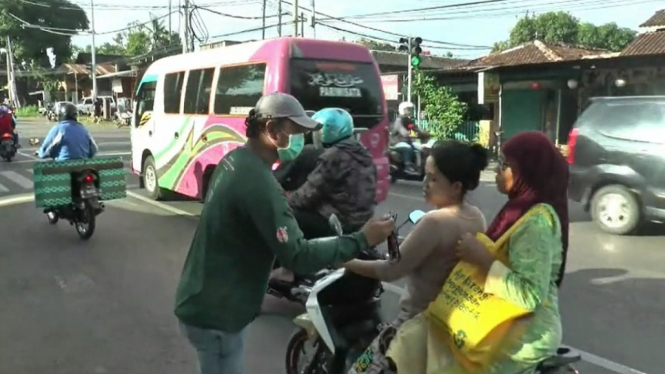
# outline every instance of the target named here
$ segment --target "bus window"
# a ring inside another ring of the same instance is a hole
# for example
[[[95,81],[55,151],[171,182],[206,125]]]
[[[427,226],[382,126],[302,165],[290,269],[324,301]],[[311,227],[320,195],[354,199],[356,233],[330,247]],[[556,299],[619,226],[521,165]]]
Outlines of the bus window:
[[[208,114],[210,101],[211,90],[214,72],[215,68],[208,68],[210,69],[190,70],[186,86],[183,112],[186,114]]]
[[[180,110],[181,92],[185,74],[184,72],[174,73],[166,74],[164,80],[164,113],[175,114],[179,114]]]
[[[330,61],[311,59],[291,59],[290,64],[290,93],[302,103],[305,109],[317,111],[327,107],[337,107],[345,109],[353,115],[356,126],[370,128],[379,123],[383,118],[383,110],[381,98],[382,87],[378,73],[373,64],[367,63]]]
[[[148,112],[152,112],[154,108],[154,102],[156,90],[156,82],[145,82],[141,85],[139,89],[136,97],[137,103],[137,119],[142,119],[144,114]],[[135,121],[135,126],[138,127],[144,124],[139,120]]]
[[[263,94],[264,84],[266,72],[266,63],[258,63],[258,64],[231,66],[221,68],[219,79],[216,90],[216,94],[214,106],[214,113],[220,115],[247,115],[250,110],[254,107],[259,99]]]

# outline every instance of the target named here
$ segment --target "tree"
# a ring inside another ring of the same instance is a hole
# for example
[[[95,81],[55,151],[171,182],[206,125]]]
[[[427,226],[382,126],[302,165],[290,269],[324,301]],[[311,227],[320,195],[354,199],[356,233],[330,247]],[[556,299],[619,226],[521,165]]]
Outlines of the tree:
[[[388,43],[385,43],[372,40],[370,39],[362,38],[356,41],[355,42],[355,43],[363,45],[372,50],[385,51],[395,52],[396,51],[396,47]]]
[[[620,28],[614,22],[598,26],[588,23],[580,23],[579,19],[566,12],[559,11],[557,12],[549,12],[538,15],[527,15],[518,21],[511,30],[509,40],[495,43],[493,52],[499,51],[536,40],[540,40],[546,42],[563,43],[613,51],[619,51],[626,47],[635,38],[636,32],[627,28]]]
[[[420,95],[422,103],[424,104],[424,110],[427,114],[428,130],[436,140],[448,139],[454,131],[462,124],[468,110],[468,105],[460,100],[455,92],[449,87],[438,85],[434,77],[426,74],[419,70],[415,70],[414,89],[415,95]]]
[[[181,48],[180,35],[176,32],[169,32],[160,20],[151,15],[151,21],[147,23],[135,21],[129,24],[126,31],[116,34],[112,42],[107,42],[97,47],[97,53],[104,54],[138,56],[154,51],[161,51],[170,48],[176,49]],[[85,51],[90,52],[91,46],[85,47]]]
[[[86,13],[81,7],[68,0],[39,0],[39,2],[26,2],[10,0],[0,0],[0,36],[4,41],[8,35],[13,43],[16,60],[28,62],[36,66],[49,67],[50,63],[48,53],[50,48],[55,56],[55,62],[56,66],[69,59],[72,53],[71,37],[75,32],[62,31],[58,32],[54,31],[48,32],[37,28],[23,27],[25,24],[17,19],[18,18],[32,25],[37,25],[47,28],[55,28],[63,30],[88,30],[89,25]]]

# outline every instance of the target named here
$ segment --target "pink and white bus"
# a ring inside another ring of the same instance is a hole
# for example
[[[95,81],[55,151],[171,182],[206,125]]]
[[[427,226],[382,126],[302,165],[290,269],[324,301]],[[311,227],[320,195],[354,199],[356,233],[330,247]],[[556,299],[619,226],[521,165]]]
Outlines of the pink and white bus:
[[[362,131],[361,141],[372,153],[377,169],[377,202],[385,200],[389,186],[389,167],[386,151],[388,140],[388,125],[387,110],[378,67],[368,49],[358,44],[301,38],[281,38],[247,43],[164,58],[153,63],[144,74],[137,90],[136,103],[131,132],[133,172],[141,177],[141,185],[153,199],[160,199],[165,191],[172,191],[194,198],[203,198],[213,170],[223,156],[246,141],[244,118],[262,94],[279,91],[295,95],[306,109],[315,111],[327,107],[338,107],[346,109],[353,115],[355,126]]]

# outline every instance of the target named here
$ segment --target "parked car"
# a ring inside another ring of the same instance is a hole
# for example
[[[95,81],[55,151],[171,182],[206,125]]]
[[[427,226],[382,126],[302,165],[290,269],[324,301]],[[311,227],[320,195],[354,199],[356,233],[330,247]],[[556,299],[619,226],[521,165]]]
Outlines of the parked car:
[[[606,232],[621,235],[633,233],[645,222],[665,222],[665,96],[631,97],[611,97],[593,98],[589,107],[584,111],[575,124],[568,138],[568,159],[570,170],[569,198],[582,204],[599,227]]]
[[[88,115],[94,111],[94,107],[92,97],[86,97],[76,106],[79,114]],[[111,112],[115,111],[116,103],[114,97],[110,96],[98,96],[99,99],[110,101]]]

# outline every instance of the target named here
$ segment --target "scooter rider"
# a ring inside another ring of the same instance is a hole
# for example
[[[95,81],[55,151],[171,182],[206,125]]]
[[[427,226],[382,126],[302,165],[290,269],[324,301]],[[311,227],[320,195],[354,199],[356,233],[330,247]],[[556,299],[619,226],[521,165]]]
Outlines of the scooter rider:
[[[19,139],[18,134],[16,130],[16,120],[11,109],[10,109],[8,105],[2,104],[4,105],[0,105],[0,135],[7,133],[13,134],[12,135],[15,147],[19,148]]]
[[[393,125],[390,135],[390,142],[392,146],[400,142],[405,142],[409,144],[411,148],[400,148],[406,172],[413,173],[417,172],[413,164],[414,155],[416,151],[415,147],[410,136],[410,131],[412,130],[416,132],[418,136],[427,136],[428,134],[420,129],[415,123],[413,118],[414,104],[410,102],[401,102],[398,108],[399,115]]]
[[[40,158],[52,158],[56,161],[62,161],[91,158],[97,153],[98,148],[87,128],[77,121],[77,108],[71,103],[64,103],[59,107],[60,122],[52,127],[44,140],[40,149],[37,153]]]

